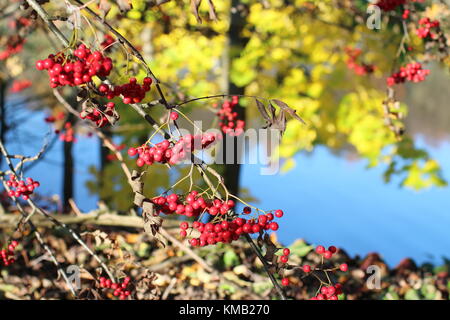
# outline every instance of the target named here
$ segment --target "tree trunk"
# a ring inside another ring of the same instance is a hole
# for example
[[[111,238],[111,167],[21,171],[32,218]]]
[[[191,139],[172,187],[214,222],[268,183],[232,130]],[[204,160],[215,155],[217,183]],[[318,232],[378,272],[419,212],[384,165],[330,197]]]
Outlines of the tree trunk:
[[[6,116],[5,112],[6,108],[5,104],[6,102],[6,83],[2,80],[0,80],[0,141],[5,142],[4,140],[7,129],[6,124]],[[4,158],[0,157],[0,166]]]
[[[103,196],[102,195],[102,191],[104,186],[105,178],[105,169],[108,161],[107,157],[109,153],[109,149],[103,146],[102,142],[103,141],[99,140],[100,150],[100,160],[98,176],[98,181],[99,193],[98,191],[99,199],[100,201],[105,200]],[[109,138],[113,138],[112,137],[111,131],[106,128],[104,129],[100,129],[105,136]]]
[[[230,12],[230,27],[228,31],[228,47],[224,50],[227,55],[224,59],[228,59],[224,64],[224,69],[230,69],[232,60],[238,57],[248,42],[248,38],[242,37],[242,33],[246,20],[246,8],[243,8],[239,0],[232,0],[232,10]],[[243,145],[243,140],[233,137],[234,142],[232,145],[234,149],[234,156],[233,163],[225,165],[224,174],[225,183],[229,191],[233,194],[237,196],[239,195],[239,186],[241,167],[239,163],[239,158]],[[225,70],[226,78],[227,76],[225,91],[229,94],[244,94],[246,88],[242,87],[238,87],[230,80],[229,70]],[[246,121],[245,109],[238,104],[234,109],[237,113],[239,119]],[[226,160],[227,149],[224,143],[223,155]]]
[[[68,142],[64,141],[63,146],[63,156],[64,160],[63,171],[63,203],[62,201],[63,208],[63,212],[70,212],[71,208],[68,200],[74,198],[74,170],[73,147],[73,142]],[[75,124],[75,117],[71,114],[69,114],[67,122],[71,123],[73,128]]]

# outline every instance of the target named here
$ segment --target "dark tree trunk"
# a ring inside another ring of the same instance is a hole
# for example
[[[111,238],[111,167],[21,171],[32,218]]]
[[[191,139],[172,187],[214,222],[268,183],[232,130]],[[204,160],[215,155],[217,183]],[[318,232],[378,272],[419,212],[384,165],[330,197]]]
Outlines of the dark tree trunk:
[[[231,10],[230,17],[230,27],[228,33],[229,46],[227,51],[228,56],[224,58],[229,60],[226,63],[229,68],[233,59],[237,58],[245,47],[249,39],[242,37],[242,33],[246,20],[246,8],[240,7],[241,5],[239,0],[232,0],[232,7],[239,10]],[[225,183],[229,191],[233,194],[239,196],[239,186],[241,167],[239,163],[239,158],[243,145],[243,140],[235,137],[233,145],[234,156],[233,163],[225,165],[224,173]],[[228,71],[226,82],[227,80],[226,90],[228,94],[244,94],[246,88],[242,87],[237,87],[231,80]],[[245,109],[239,105],[236,105],[235,110],[238,114],[238,118],[244,121],[246,120]],[[227,150],[227,149],[224,143],[224,151],[223,155],[226,159]]]
[[[62,202],[64,212],[70,212],[71,208],[68,200],[74,198],[74,167],[73,146],[73,142],[63,142],[63,156],[64,160],[63,171],[63,204]],[[71,123],[73,128],[75,124],[75,117],[71,114],[69,114],[67,122]]]
[[[105,200],[102,195],[102,191],[104,187],[105,177],[105,171],[106,165],[108,161],[107,157],[109,153],[109,149],[103,146],[101,139],[99,142],[100,152],[100,160],[98,176],[98,181],[99,193],[98,191],[99,199],[100,201]],[[112,136],[111,131],[106,128],[104,129],[100,129],[106,137],[111,138]]]
[[[5,113],[6,107],[5,105],[6,101],[6,83],[2,80],[0,80],[0,139],[4,144],[6,140],[4,140],[7,129],[6,124],[6,111]],[[4,158],[0,157],[0,166]]]

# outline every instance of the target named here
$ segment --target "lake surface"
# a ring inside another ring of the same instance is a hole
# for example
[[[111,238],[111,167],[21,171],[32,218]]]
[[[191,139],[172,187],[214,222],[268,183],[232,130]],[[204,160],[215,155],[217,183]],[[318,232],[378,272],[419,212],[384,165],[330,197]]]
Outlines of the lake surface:
[[[418,192],[402,188],[393,183],[385,184],[382,180],[383,168],[365,169],[366,163],[362,160],[350,161],[333,155],[324,148],[318,147],[311,156],[296,155],[297,166],[287,174],[274,176],[260,176],[258,166],[244,165],[243,176],[243,186],[251,189],[253,194],[261,200],[259,207],[270,209],[284,209],[285,215],[280,221],[279,239],[284,243],[290,243],[300,236],[315,244],[334,245],[341,247],[351,254],[365,255],[370,252],[379,252],[390,265],[396,265],[403,257],[410,257],[420,263],[427,261],[441,263],[444,256],[450,257],[450,209],[450,188],[433,188]],[[450,144],[446,143],[435,149],[430,150],[435,159],[439,160],[443,167],[446,179],[450,179]]]

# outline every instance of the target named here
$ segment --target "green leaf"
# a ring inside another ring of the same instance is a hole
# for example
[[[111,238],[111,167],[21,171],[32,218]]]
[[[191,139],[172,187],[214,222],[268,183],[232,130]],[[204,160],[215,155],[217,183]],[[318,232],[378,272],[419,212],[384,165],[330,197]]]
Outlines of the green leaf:
[[[436,298],[437,292],[435,291],[437,291],[436,287],[431,284],[425,284],[421,287],[420,291],[423,296],[428,300],[433,300]]]
[[[273,287],[272,283],[270,281],[266,281],[264,282],[257,282],[252,284],[253,290],[255,293],[260,294],[264,293],[264,292]]]
[[[302,257],[306,256],[314,247],[306,244],[304,240],[296,240],[289,248],[291,252],[291,254],[298,255],[296,256]]]
[[[232,250],[227,250],[224,255],[223,258],[224,265],[228,268],[236,266],[236,265],[240,264],[240,260],[237,254]]]
[[[405,294],[405,300],[420,300],[421,298],[418,291],[414,289],[409,289]]]
[[[230,294],[234,294],[236,291],[236,287],[235,287],[232,285],[225,283],[223,284],[221,284],[219,288],[220,291],[224,291],[230,293]]]

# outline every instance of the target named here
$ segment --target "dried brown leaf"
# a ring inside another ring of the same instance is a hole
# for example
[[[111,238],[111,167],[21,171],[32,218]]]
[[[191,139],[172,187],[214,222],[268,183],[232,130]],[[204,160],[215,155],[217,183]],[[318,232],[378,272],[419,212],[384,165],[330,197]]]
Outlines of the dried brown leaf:
[[[118,5],[121,12],[125,12],[131,10],[132,8],[131,0],[118,0],[116,1]]]
[[[294,118],[304,124],[306,124],[306,122],[300,117],[296,114],[296,110],[295,110],[290,107],[284,102],[280,100],[276,99],[272,99],[273,102],[280,107],[283,112],[283,113],[287,113]]]
[[[202,23],[202,20],[199,14],[198,10],[200,5],[202,1],[203,0],[191,0],[191,9],[196,18],[198,23]]]

